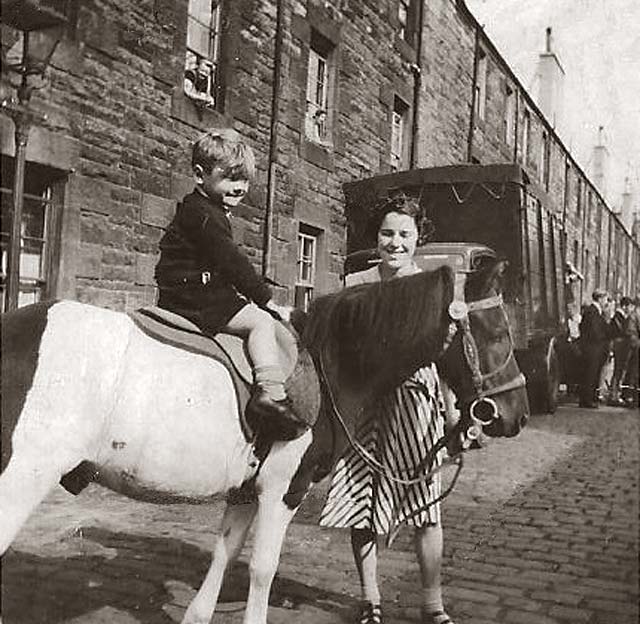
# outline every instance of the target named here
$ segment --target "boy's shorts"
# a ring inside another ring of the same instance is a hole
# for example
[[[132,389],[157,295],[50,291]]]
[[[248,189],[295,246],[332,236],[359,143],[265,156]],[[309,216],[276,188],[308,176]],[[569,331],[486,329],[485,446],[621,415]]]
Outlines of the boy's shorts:
[[[205,333],[211,335],[219,333],[240,310],[251,302],[240,294],[231,286],[219,286],[215,288],[197,287],[192,289],[188,287],[169,291],[161,290],[159,295],[158,306],[186,318],[195,324]]]

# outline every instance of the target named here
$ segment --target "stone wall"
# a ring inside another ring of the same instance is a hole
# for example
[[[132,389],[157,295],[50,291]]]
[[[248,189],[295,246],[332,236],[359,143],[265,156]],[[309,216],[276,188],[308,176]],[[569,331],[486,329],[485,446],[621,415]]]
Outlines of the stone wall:
[[[254,148],[258,157],[258,174],[245,204],[240,206],[232,223],[237,237],[258,268],[262,260],[264,211],[267,203],[267,179],[275,56],[276,0],[240,0],[227,3],[222,68],[224,104],[218,111],[198,109],[183,93],[182,77],[186,40],[187,0],[127,0],[116,4],[102,0],[80,2],[77,21],[55,53],[48,86],[35,94],[34,105],[49,116],[45,124],[33,130],[28,159],[53,167],[63,182],[60,259],[54,294],[121,309],[130,309],[155,300],[153,274],[159,239],[179,200],[191,187],[189,145],[202,129],[217,125],[234,126]],[[346,228],[341,187],[344,182],[390,171],[391,114],[395,95],[407,103],[412,119],[416,68],[421,68],[416,144],[416,167],[464,163],[470,156],[481,163],[521,161],[534,180],[539,180],[537,156],[543,128],[551,139],[551,174],[548,192],[554,210],[567,213],[569,250],[574,239],[594,254],[599,249],[591,222],[583,244],[580,218],[575,213],[578,176],[594,196],[598,211],[608,211],[547,124],[460,0],[433,0],[424,4],[423,57],[417,60],[415,39],[411,45],[398,36],[397,3],[392,0],[295,0],[284,3],[284,33],[275,181],[274,225],[269,275],[288,288],[279,289],[278,299],[291,303],[296,267],[296,236],[301,224],[319,235],[317,291],[326,292],[339,287],[342,262],[346,248]],[[329,142],[323,147],[306,139],[304,129],[305,94],[310,43],[314,30],[330,43]],[[523,163],[521,153],[503,140],[504,90],[507,83],[518,93],[518,145],[525,107],[532,112],[531,160]],[[476,34],[488,61],[485,117],[474,122],[471,154],[469,148]],[[13,154],[10,122],[2,115],[3,154]],[[570,162],[570,173],[565,202],[565,163]],[[600,248],[610,239],[602,231]]]

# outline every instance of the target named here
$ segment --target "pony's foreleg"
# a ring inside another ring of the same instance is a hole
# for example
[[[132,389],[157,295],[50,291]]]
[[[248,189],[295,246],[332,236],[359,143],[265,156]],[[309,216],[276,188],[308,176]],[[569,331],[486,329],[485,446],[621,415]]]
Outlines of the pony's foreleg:
[[[34,461],[34,457],[29,459],[15,453],[0,477],[0,555],[6,551],[31,513],[57,483],[61,475],[52,462]]]
[[[181,624],[209,624],[217,603],[226,569],[238,556],[245,541],[247,533],[255,516],[257,507],[257,503],[250,503],[239,505],[227,505],[221,524],[221,533],[216,543],[211,564],[204,581],[197,594],[189,606]]]
[[[287,528],[296,511],[288,508],[282,500],[282,494],[271,492],[260,497],[258,507],[253,548],[250,564],[250,587],[243,624],[266,624],[267,618],[268,600],[273,579],[277,570],[282,545]]]

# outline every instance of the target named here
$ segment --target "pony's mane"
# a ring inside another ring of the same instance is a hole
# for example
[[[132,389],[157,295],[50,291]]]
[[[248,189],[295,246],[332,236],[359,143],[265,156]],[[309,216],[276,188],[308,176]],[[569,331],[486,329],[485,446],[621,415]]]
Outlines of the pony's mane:
[[[303,343],[316,353],[325,348],[333,348],[343,370],[362,379],[377,373],[386,365],[398,370],[399,374],[409,374],[421,364],[434,359],[442,344],[447,326],[443,319],[453,295],[453,276],[450,267],[443,267],[433,271],[387,281],[354,286],[319,298],[313,302],[307,318],[302,338]]]

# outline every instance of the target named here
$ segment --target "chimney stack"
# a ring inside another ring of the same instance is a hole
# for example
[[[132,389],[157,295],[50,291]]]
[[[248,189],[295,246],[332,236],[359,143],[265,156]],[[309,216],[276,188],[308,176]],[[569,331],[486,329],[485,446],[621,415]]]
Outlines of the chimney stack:
[[[553,50],[552,28],[547,26],[545,36],[545,51],[540,54],[537,69],[538,99],[538,105],[549,122],[556,130],[562,127],[563,117],[564,82],[564,71],[557,56]]]
[[[593,149],[591,161],[591,175],[595,185],[603,196],[606,196],[607,189],[606,187],[608,171],[609,157],[608,151],[605,142],[604,126],[599,126],[597,142]]]
[[[620,218],[624,226],[631,232],[634,224],[634,218],[636,214],[634,203],[634,195],[628,175],[625,179],[625,187],[622,196],[622,202]]]

